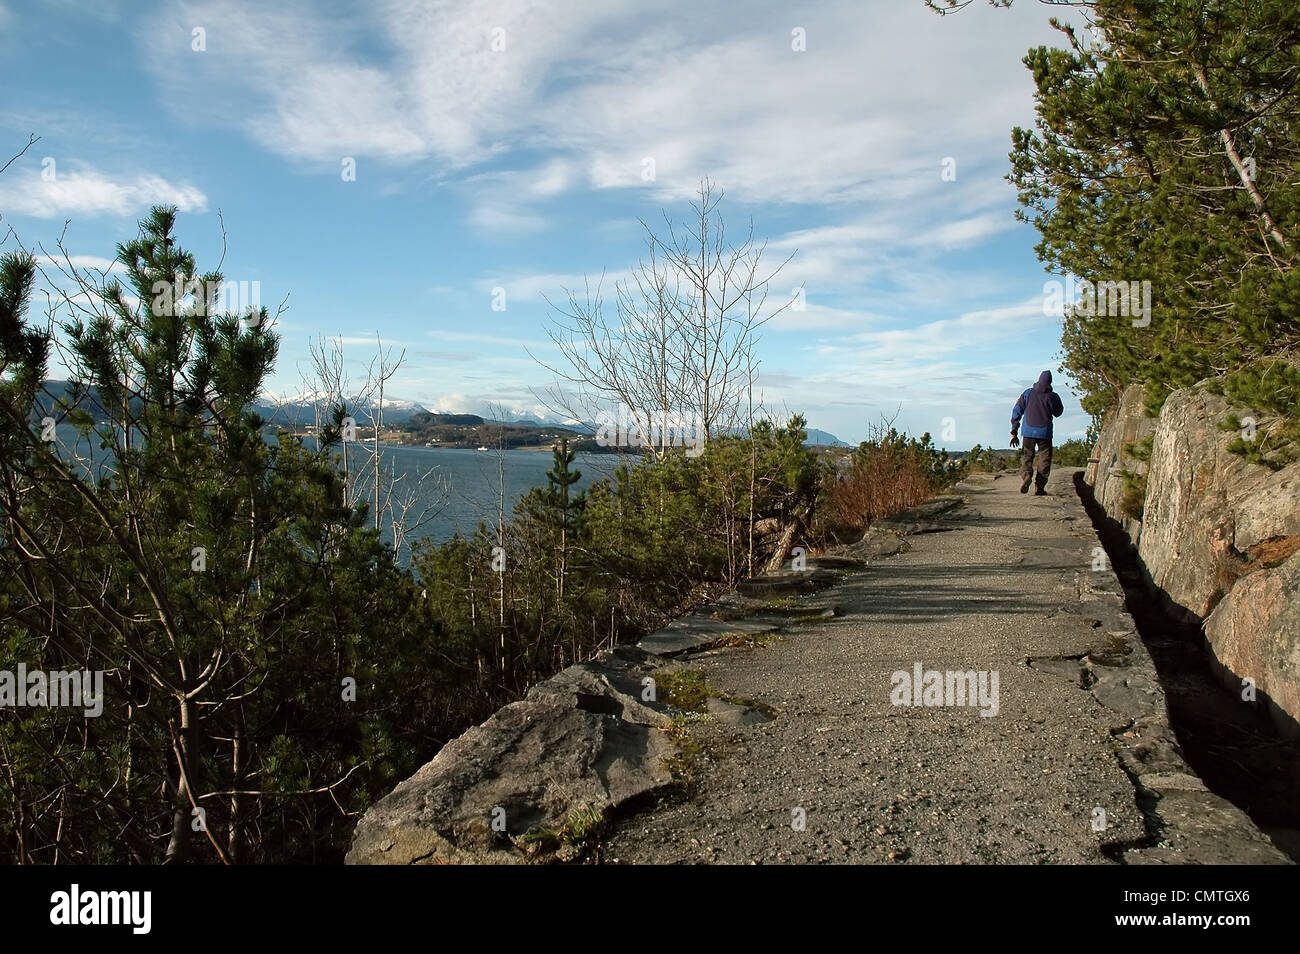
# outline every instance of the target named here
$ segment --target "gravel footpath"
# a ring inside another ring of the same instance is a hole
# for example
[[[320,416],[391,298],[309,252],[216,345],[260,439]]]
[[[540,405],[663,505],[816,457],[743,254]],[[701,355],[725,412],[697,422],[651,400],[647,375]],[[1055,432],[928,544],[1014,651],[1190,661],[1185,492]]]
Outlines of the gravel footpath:
[[[969,501],[940,520],[943,531],[912,534],[907,548],[799,601],[803,607],[835,607],[836,616],[799,623],[783,640],[756,647],[708,650],[679,660],[705,673],[708,684],[728,696],[760,700],[777,710],[774,720],[748,726],[704,719],[688,729],[702,750],[693,760],[690,792],[617,821],[598,850],[604,863],[1107,863],[1109,856],[1148,837],[1132,781],[1117,759],[1114,739],[1130,725],[1069,675],[1072,659],[1090,651],[1126,618],[1088,604],[1095,535],[1080,507],[1070,471],[1056,471],[1044,497],[1022,496],[1014,475],[978,479],[959,488]],[[892,705],[893,672],[904,671],[909,686],[917,663],[927,670],[997,673],[997,714],[982,715],[980,705]],[[1063,672],[1029,665],[1029,657],[1058,657]]]

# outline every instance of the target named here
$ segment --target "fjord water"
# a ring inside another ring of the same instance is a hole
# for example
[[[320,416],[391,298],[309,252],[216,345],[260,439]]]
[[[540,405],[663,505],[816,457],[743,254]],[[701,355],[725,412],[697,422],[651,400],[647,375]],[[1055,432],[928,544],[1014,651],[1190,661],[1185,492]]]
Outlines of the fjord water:
[[[547,486],[546,472],[554,465],[552,452],[541,450],[480,451],[466,448],[434,448],[380,444],[380,467],[385,476],[402,481],[398,488],[419,487],[417,501],[410,511],[413,516],[427,507],[442,508],[424,524],[409,533],[400,557],[405,564],[409,559],[409,544],[427,538],[439,543],[456,533],[473,534],[480,522],[495,523],[499,506],[500,478],[504,474],[506,518],[508,522],[519,499],[532,488]],[[573,492],[589,487],[596,480],[611,475],[621,461],[630,459],[618,454],[579,453],[571,467],[582,474]],[[107,452],[98,449],[98,438],[80,439],[72,426],[57,427],[59,444],[99,463],[107,459]],[[372,467],[369,445],[357,441],[348,453],[351,469]],[[389,543],[393,538],[390,514],[386,514],[382,538]],[[304,447],[314,448],[314,438],[304,438]],[[268,442],[275,443],[275,435],[267,435]],[[422,483],[420,478],[432,471]]]
[[[504,472],[506,518],[508,522],[519,499],[532,488],[547,486],[546,474],[554,462],[552,452],[538,450],[480,451],[464,448],[430,448],[390,445],[380,447],[380,467],[385,472],[413,483],[432,468],[437,468],[425,487],[424,501],[432,505],[444,500],[443,508],[437,517],[411,534],[408,543],[425,537],[442,542],[458,531],[466,535],[474,532],[480,522],[495,523],[499,506],[500,478]],[[573,491],[585,489],[598,479],[611,475],[621,460],[628,460],[623,455],[578,453],[571,467],[582,474]],[[439,475],[446,490],[445,499],[437,485]],[[391,526],[385,530],[384,539],[392,541]],[[369,451],[367,447],[362,453],[369,462]]]

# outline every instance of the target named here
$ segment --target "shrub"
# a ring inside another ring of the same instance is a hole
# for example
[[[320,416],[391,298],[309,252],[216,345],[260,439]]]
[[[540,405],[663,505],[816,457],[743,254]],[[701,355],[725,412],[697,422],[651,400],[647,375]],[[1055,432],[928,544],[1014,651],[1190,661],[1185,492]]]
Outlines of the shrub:
[[[946,454],[934,448],[927,432],[920,439],[906,438],[891,427],[887,433],[862,443],[854,453],[848,469],[830,482],[826,512],[827,523],[832,532],[861,531],[883,517],[898,513],[922,502],[960,476],[960,472],[949,464]]]
[[[1070,439],[1055,448],[1053,456],[1053,466],[1074,467],[1082,467],[1086,465],[1091,454],[1091,445],[1082,440],[1076,439]]]

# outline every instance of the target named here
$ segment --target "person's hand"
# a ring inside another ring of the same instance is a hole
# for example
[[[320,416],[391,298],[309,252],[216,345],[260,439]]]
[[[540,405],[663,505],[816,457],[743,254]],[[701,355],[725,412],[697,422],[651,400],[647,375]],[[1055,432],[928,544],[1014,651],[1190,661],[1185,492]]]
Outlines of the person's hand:
[[[1020,442],[1016,432],[1011,432],[1010,447],[1015,448],[1019,447]]]

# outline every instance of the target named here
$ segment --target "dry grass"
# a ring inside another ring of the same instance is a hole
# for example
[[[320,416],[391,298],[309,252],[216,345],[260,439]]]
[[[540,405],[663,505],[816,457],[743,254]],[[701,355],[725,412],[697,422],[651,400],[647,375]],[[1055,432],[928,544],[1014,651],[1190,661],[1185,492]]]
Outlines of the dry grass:
[[[859,452],[851,470],[836,483],[830,494],[827,516],[831,525],[836,528],[862,531],[879,519],[899,513],[930,498],[937,490],[917,461],[907,459],[901,460],[882,449],[875,449],[864,455]]]
[[[1247,560],[1252,568],[1268,568],[1278,566],[1300,550],[1300,534],[1283,537],[1274,537],[1252,546],[1247,553]]]
[[[1212,567],[1214,592],[1209,601],[1209,606],[1211,610],[1229,593],[1238,580],[1248,572],[1246,564],[1239,553],[1229,546],[1216,553]]]

